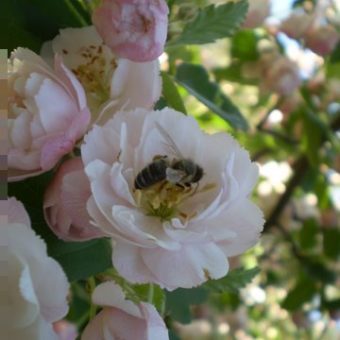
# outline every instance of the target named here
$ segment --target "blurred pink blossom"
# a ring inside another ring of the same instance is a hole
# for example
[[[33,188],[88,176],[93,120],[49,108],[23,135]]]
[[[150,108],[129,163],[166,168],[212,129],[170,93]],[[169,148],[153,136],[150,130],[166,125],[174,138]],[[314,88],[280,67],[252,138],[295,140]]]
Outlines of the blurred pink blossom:
[[[43,204],[45,220],[54,233],[60,238],[66,241],[82,241],[105,236],[101,230],[90,223],[90,217],[86,209],[87,200],[91,197],[90,182],[85,174],[81,158],[79,157],[64,162],[59,168],[55,176],[46,191]]]
[[[272,91],[277,93],[283,96],[288,96],[294,93],[301,84],[302,80],[299,73],[299,69],[296,63],[295,63],[286,57],[282,56],[278,56],[269,64],[265,63],[262,65],[263,69],[262,88],[267,91]]]
[[[266,18],[269,16],[270,12],[270,0],[249,0],[249,7],[246,19],[243,25],[244,28],[247,28],[252,29],[261,26]]]
[[[314,20],[314,16],[311,14],[306,13],[302,12],[293,12],[290,16],[281,23],[280,27],[280,31],[288,35],[290,38],[295,39],[299,39],[303,38],[307,31],[312,25]]]
[[[165,0],[104,0],[102,4],[94,11],[92,18],[93,22],[104,41],[118,56],[129,59],[136,62],[142,62],[154,60],[163,52],[167,34],[168,16],[168,8]]]
[[[314,26],[309,29],[306,33],[304,38],[306,46],[314,52],[322,56],[329,55],[337,45],[340,39],[340,34],[333,26],[329,25],[325,25],[321,26]]]
[[[83,340],[104,340],[108,339],[141,340],[169,340],[168,332],[163,320],[153,305],[146,303],[135,304],[125,298],[124,294],[121,288],[113,282],[105,282],[96,287],[92,296],[92,301],[96,304],[104,307],[87,326],[84,331],[81,338]]]
[[[72,150],[77,140],[81,138],[86,131],[90,120],[90,113],[87,107],[86,98],[83,88],[74,75],[64,65],[60,57],[56,54],[53,71],[38,55],[27,49],[19,48],[11,55],[11,73],[9,79],[9,88],[10,92],[9,103],[9,150],[8,154],[9,180],[20,180],[52,169],[63,156]]]
[[[331,53],[340,40],[340,34],[335,27],[327,22],[325,18],[326,14],[324,4],[319,2],[312,13],[298,12],[294,12],[285,20],[281,23],[280,30],[293,39],[300,39],[304,41],[305,46],[321,56],[325,56]]]

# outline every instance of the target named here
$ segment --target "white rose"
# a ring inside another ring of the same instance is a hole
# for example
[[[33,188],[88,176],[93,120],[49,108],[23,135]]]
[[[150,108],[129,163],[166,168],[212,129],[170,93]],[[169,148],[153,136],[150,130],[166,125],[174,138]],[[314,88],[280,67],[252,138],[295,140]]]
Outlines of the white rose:
[[[29,218],[22,204],[13,198],[6,201],[2,201],[0,205],[6,205],[8,216],[0,218],[0,272],[1,276],[0,285],[0,338],[14,340],[55,340],[59,339],[52,329],[52,323],[60,319],[66,315],[68,310],[67,297],[69,287],[66,276],[58,263],[47,255],[45,243],[31,230]]]
[[[60,30],[60,34],[51,41],[44,44],[41,53],[45,59],[51,59],[53,53],[61,54],[67,67],[72,70],[84,87],[91,112],[93,116],[93,121],[102,123],[111,117],[114,112],[124,109],[129,110],[139,107],[147,108],[151,108],[160,96],[162,87],[160,74],[159,63],[157,59],[147,62],[135,62],[117,57],[103,41],[93,26],[78,28],[69,28]]]
[[[160,111],[150,111],[139,109],[129,112],[119,112],[103,126],[95,126],[85,138],[85,142],[82,147],[82,158],[91,187],[91,195],[87,202],[87,209],[95,224],[114,239],[113,264],[121,275],[132,282],[154,282],[170,290],[180,287],[188,288],[199,285],[209,278],[221,278],[228,272],[228,257],[242,253],[257,242],[263,225],[262,212],[250,201],[249,196],[257,180],[258,174],[257,166],[250,161],[249,155],[230,135],[223,133],[209,135],[201,131],[196,121],[192,118],[167,108]],[[166,156],[166,175],[160,171],[151,170],[143,177],[147,182],[160,176],[154,185],[143,185],[141,189],[136,189],[136,179],[140,172],[156,160]],[[176,160],[190,159],[194,167],[194,183],[178,182],[179,178],[185,177],[187,173],[175,168]],[[203,175],[199,176],[197,166],[203,170]]]

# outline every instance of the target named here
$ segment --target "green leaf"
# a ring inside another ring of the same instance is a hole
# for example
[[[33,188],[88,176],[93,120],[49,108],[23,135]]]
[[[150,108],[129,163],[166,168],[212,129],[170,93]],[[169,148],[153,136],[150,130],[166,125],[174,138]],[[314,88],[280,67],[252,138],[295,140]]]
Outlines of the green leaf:
[[[319,162],[319,150],[321,143],[323,135],[323,128],[325,127],[320,128],[321,126],[320,120],[315,116],[315,114],[307,109],[303,111],[303,115],[302,117],[304,125],[303,126],[304,133],[303,134],[302,142],[304,149],[309,161],[313,166],[317,166]]]
[[[171,292],[166,292],[166,301],[167,301],[166,305],[167,313],[174,319],[183,323],[189,323],[191,320],[190,305],[201,304],[206,300],[208,296],[207,292],[204,288],[200,287],[198,288],[188,289],[184,289],[180,288],[175,290]]]
[[[50,256],[54,257],[62,266],[70,282],[76,281],[81,279],[85,279],[91,276],[101,273],[112,266],[111,258],[112,252],[110,241],[106,239],[102,239],[96,240],[78,243],[70,243],[62,242],[62,246],[60,243],[57,245],[52,243],[48,244]]]
[[[211,5],[201,9],[196,17],[184,27],[183,32],[175,40],[168,43],[168,46],[179,45],[184,44],[188,45],[193,44],[200,44],[211,43],[218,39],[232,36],[244,20],[248,9],[248,4],[246,0],[241,0],[237,2],[229,2],[219,6]]]
[[[7,27],[0,31],[0,47],[9,49],[9,51],[19,46],[31,48],[38,53],[42,42],[54,38],[58,33],[60,28],[73,27],[80,27],[90,23],[90,17],[80,4],[78,0],[51,0],[47,1],[43,0],[18,0],[14,1],[10,0],[2,0],[1,4],[0,19]]]
[[[162,75],[163,87],[163,96],[165,99],[168,105],[169,106],[178,111],[182,112],[186,114],[186,110],[182,99],[180,95],[172,77],[163,71],[161,74]]]
[[[334,270],[327,268],[327,264],[322,261],[321,258],[315,256],[313,257],[305,257],[303,258],[303,262],[304,268],[310,279],[319,281],[323,283],[332,283],[336,281],[337,276]]]
[[[297,283],[288,293],[284,300],[281,304],[282,308],[287,310],[292,311],[299,309],[306,302],[310,301],[316,292],[316,286],[313,280],[306,278],[301,278]]]
[[[339,42],[333,51],[330,57],[329,62],[331,63],[335,63],[340,62],[340,44]]]
[[[139,285],[132,285],[131,287],[135,292],[140,300],[143,301],[148,302],[154,305],[160,313],[164,312],[165,302],[165,294],[163,290],[157,285],[153,284],[141,284]]]
[[[248,78],[243,75],[243,63],[240,63],[242,62],[236,60],[232,62],[229,66],[222,68],[217,68],[213,70],[213,73],[217,81],[225,80],[231,82],[235,82],[244,85],[257,85],[259,81],[255,78]]]
[[[235,293],[252,281],[253,279],[261,270],[257,267],[246,270],[242,268],[238,268],[233,270],[227,274],[224,278],[217,280],[211,280],[205,284],[205,287],[216,291],[221,293],[227,291]]]
[[[334,61],[332,64],[331,62],[326,64],[326,77],[329,78],[340,78],[340,61]]]
[[[259,55],[257,48],[258,38],[254,30],[241,30],[234,35],[232,39],[231,52],[232,57],[237,58],[243,61],[254,61],[258,59]]]
[[[194,96],[211,110],[236,128],[240,128],[246,130],[248,125],[241,113],[228,97],[224,95],[218,85],[210,81],[208,73],[202,66],[183,63],[178,67],[175,79],[181,85],[190,93]]]
[[[339,258],[340,254],[340,230],[335,228],[330,228],[332,229],[324,229],[323,232],[323,244],[324,254],[328,257],[332,259],[336,259]]]
[[[304,222],[304,223],[299,233],[299,237],[300,245],[302,249],[310,249],[316,246],[317,240],[318,229],[319,229],[317,224],[315,220],[313,219],[309,219]]]

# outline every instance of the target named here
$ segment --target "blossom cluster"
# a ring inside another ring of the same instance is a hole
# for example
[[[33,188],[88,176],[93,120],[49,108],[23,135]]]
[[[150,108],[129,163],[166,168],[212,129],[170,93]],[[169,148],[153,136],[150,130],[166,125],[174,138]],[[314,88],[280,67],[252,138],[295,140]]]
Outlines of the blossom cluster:
[[[163,51],[167,33],[168,9],[165,0],[105,0],[93,13],[94,26],[62,29],[57,37],[43,45],[39,55],[26,48],[17,48],[10,57],[9,98],[9,132],[8,173],[10,181],[20,181],[52,170],[54,175],[45,192],[43,211],[48,226],[61,240],[81,242],[97,238],[110,238],[112,245],[112,264],[120,276],[132,283],[153,283],[167,290],[195,287],[210,279],[222,278],[228,271],[228,258],[242,253],[257,242],[263,226],[262,212],[249,198],[257,180],[258,170],[246,151],[227,133],[208,134],[200,129],[195,119],[169,108],[152,110],[162,91],[158,57]],[[8,220],[1,220],[1,247],[4,241],[4,256],[9,265],[5,268],[9,280],[0,283],[9,294],[11,304],[0,295],[1,315],[17,315],[9,320],[1,320],[1,332],[11,339],[59,339],[66,331],[62,319],[67,313],[68,281],[60,265],[48,256],[45,243],[33,230],[28,216],[22,204],[12,198],[7,201],[9,214]],[[93,290],[92,301],[103,308],[87,325],[82,335],[83,340],[118,338],[123,339],[168,339],[166,325],[153,305],[125,300],[124,293],[117,283],[105,280]],[[77,336],[70,330],[70,338]]]

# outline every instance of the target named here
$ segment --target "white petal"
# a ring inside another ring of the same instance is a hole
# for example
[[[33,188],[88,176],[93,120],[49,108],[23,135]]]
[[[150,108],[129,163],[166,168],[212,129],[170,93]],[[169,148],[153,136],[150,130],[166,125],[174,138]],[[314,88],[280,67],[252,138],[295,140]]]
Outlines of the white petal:
[[[158,279],[157,283],[169,290],[175,289],[179,287],[186,288],[191,288],[199,285],[209,278],[219,278],[225,276],[228,270],[228,263],[226,258],[222,251],[214,243],[203,243],[200,245],[196,244],[193,246],[184,244],[180,251],[168,251],[159,248],[153,249],[145,249],[141,250],[142,258],[150,270]]]
[[[131,282],[135,283],[139,283],[156,282],[156,279],[148,268],[143,261],[138,247],[124,242],[118,242],[113,245],[113,252],[112,257],[113,265],[122,276]]]
[[[135,304],[130,301],[125,299],[125,295],[120,286],[111,281],[100,284],[96,287],[93,293],[92,297],[92,301],[96,304],[102,306],[111,307],[115,307],[124,311],[129,314],[138,317],[142,317],[139,308]]]
[[[260,209],[253,203],[246,198],[234,203],[230,206],[218,217],[216,219],[209,222],[210,230],[211,234],[215,241],[217,241],[221,248],[228,257],[238,255],[251,247],[258,242],[264,224],[263,215]],[[230,231],[236,234],[234,237],[230,239]]]
[[[113,75],[111,86],[111,98],[115,99],[119,99],[116,109],[124,108],[124,110],[130,110],[138,107],[145,108],[151,108],[160,96],[162,87],[160,74],[159,63],[157,59],[150,62],[138,63],[125,59],[118,59],[118,66]]]
[[[31,268],[32,276],[36,292],[41,308],[41,314],[47,322],[52,322],[58,321],[66,315],[68,311],[68,304],[66,299],[69,291],[69,285],[66,276],[61,267],[53,258],[46,258],[45,261],[37,261],[33,264],[31,264]],[[57,294],[53,294],[53,292],[57,292]]]

